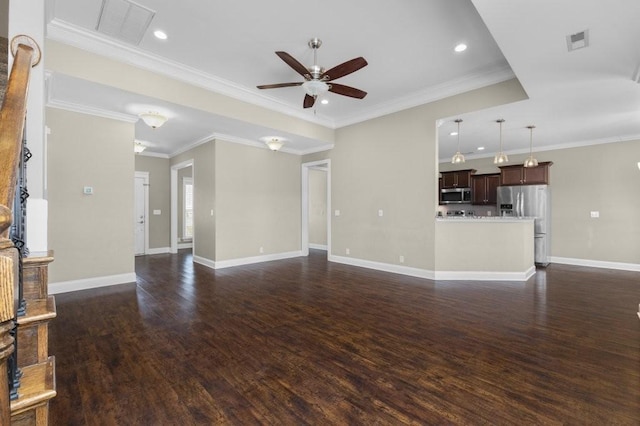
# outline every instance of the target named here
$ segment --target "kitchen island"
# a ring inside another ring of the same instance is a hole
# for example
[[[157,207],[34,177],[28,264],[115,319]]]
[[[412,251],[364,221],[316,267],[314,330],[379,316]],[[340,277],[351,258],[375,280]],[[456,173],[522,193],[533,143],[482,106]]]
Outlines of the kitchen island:
[[[446,280],[490,280],[525,281],[535,273],[534,254],[534,218],[484,217],[458,217],[436,218],[435,229],[436,246],[435,261],[435,278]]]

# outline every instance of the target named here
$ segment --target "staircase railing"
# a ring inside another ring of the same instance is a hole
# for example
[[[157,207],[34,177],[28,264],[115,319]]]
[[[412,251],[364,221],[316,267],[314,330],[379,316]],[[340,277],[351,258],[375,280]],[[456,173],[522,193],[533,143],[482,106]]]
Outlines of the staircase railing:
[[[16,317],[19,308],[20,254],[13,241],[9,239],[9,229],[12,223],[14,201],[21,160],[23,156],[23,134],[25,121],[28,87],[31,67],[39,62],[40,53],[35,42],[27,37],[18,35],[11,43],[14,60],[0,114],[0,425],[10,425],[10,394],[16,385],[15,368],[9,368],[8,364],[15,350],[15,341],[13,335]],[[21,215],[23,212],[14,212]]]

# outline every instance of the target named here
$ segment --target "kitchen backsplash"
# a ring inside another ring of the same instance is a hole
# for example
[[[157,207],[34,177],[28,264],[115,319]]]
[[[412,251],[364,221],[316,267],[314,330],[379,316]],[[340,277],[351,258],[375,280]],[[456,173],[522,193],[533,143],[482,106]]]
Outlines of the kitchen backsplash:
[[[471,204],[457,204],[453,205],[439,205],[437,211],[442,213],[445,217],[448,211],[463,211],[466,213],[463,215],[484,216],[494,216],[497,214],[497,210],[496,206],[473,205]]]

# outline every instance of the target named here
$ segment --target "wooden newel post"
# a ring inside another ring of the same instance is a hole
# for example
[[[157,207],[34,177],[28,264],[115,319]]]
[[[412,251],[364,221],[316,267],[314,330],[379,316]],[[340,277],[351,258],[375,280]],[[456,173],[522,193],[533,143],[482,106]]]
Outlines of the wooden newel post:
[[[7,362],[9,357],[14,351],[14,338],[10,335],[14,327],[15,307],[15,293],[14,289],[18,279],[19,254],[12,241],[0,237],[0,352],[0,425],[9,425],[11,416],[8,368]],[[7,207],[0,205],[0,236],[11,225],[11,212]]]
[[[24,127],[29,79],[31,67],[36,65],[41,60],[41,52],[34,40],[24,35],[18,35],[11,40],[11,51],[14,56],[14,61],[9,78],[5,95],[0,112],[0,425],[9,425],[11,418],[9,379],[13,388],[16,376],[9,378],[9,365],[9,357],[16,351],[13,335],[18,301],[19,271],[20,259],[18,250],[9,238],[9,228],[12,222],[12,212],[10,208],[14,202],[20,160],[22,153],[22,139]]]

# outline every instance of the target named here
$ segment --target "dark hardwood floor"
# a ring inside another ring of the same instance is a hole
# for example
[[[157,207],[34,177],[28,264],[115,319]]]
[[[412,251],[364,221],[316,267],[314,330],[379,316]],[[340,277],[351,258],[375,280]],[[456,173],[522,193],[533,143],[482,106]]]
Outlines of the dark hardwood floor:
[[[431,281],[325,262],[324,252],[313,252],[309,257],[217,270],[191,264],[191,254],[182,252],[177,255],[157,255],[136,258],[137,284],[56,295],[58,318],[51,323],[49,352],[56,356],[58,396],[52,401],[50,419],[52,425],[150,425],[271,424],[275,425],[472,424],[573,424],[577,425],[640,424],[640,322],[636,314],[640,300],[640,273],[555,265],[542,270],[526,283],[494,282]]]

